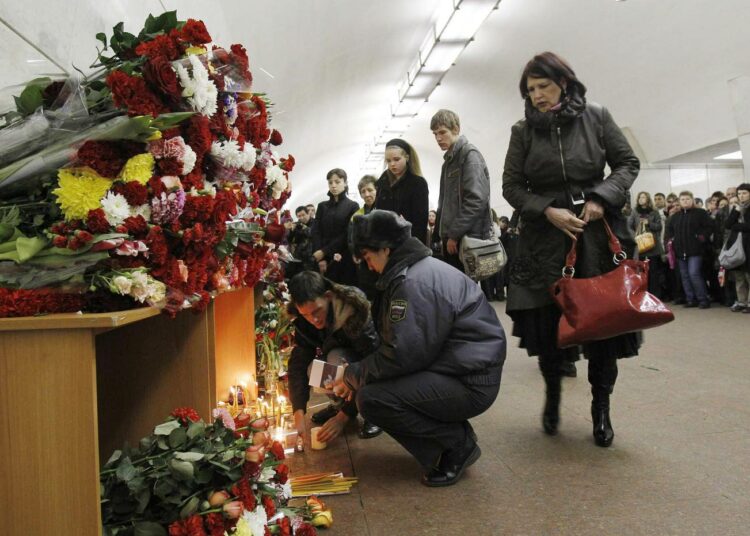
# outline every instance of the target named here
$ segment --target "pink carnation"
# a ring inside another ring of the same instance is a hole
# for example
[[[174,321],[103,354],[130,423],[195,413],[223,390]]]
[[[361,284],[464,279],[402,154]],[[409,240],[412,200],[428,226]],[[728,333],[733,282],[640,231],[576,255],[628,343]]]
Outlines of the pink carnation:
[[[223,424],[226,428],[234,431],[236,428],[234,420],[229,412],[226,408],[215,408],[212,413],[214,420],[218,419],[220,418]]]

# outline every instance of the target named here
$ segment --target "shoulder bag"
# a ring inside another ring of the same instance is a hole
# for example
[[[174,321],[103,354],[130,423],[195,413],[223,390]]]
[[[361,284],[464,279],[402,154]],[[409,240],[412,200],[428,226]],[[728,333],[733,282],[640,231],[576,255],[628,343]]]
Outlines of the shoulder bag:
[[[640,232],[635,238],[637,245],[639,254],[642,254],[654,249],[656,244],[654,235],[652,232],[646,231],[646,222],[642,222],[640,226]]]
[[[575,269],[577,240],[574,241],[567,255],[561,278],[550,289],[553,299],[562,312],[558,328],[557,347],[565,348],[659,326],[673,320],[675,316],[660,300],[647,291],[649,261],[627,259],[618,240],[605,219],[604,224],[609,240],[609,248],[613,255],[615,270],[590,278],[574,279]]]

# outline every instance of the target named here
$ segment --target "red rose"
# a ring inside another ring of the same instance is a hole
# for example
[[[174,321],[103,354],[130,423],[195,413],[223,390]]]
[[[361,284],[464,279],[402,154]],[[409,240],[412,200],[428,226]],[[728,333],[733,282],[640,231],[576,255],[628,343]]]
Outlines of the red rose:
[[[180,34],[181,39],[195,45],[200,45],[212,42],[212,40],[203,22],[199,20],[189,19],[188,20],[183,27]]]
[[[75,230],[74,235],[78,240],[84,244],[91,242],[94,238],[92,234],[84,230]]]
[[[267,495],[263,495],[262,499],[262,503],[268,517],[269,518],[273,517],[276,512],[276,507],[274,502],[271,497]]]
[[[277,146],[283,143],[283,138],[281,134],[278,130],[274,129],[271,133],[269,140],[269,142],[273,145]]]
[[[281,460],[285,459],[284,448],[282,444],[278,441],[274,441],[271,447],[270,451],[277,460]]]
[[[175,408],[170,415],[178,420],[183,424],[187,424],[190,422],[197,422],[201,419],[199,415],[193,408],[187,407],[182,407],[178,408]]]
[[[75,251],[79,249],[85,245],[82,241],[75,237],[70,237],[67,243],[67,248]]]
[[[171,102],[176,103],[180,101],[181,95],[181,90],[177,76],[169,60],[161,56],[148,60],[143,67],[143,75],[146,80],[153,87],[168,97]]]
[[[53,238],[52,242],[54,247],[61,248],[66,248],[67,246],[67,237],[61,235],[57,235]]]

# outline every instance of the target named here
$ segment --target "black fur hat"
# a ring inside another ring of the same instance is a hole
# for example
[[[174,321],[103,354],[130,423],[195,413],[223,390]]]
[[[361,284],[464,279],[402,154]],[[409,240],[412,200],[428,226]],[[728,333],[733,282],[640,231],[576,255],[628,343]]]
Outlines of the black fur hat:
[[[364,248],[376,250],[384,248],[389,248],[393,249],[399,246],[411,236],[411,224],[394,212],[385,210],[373,210],[368,215],[356,215],[352,222],[352,232],[351,243],[357,253]]]

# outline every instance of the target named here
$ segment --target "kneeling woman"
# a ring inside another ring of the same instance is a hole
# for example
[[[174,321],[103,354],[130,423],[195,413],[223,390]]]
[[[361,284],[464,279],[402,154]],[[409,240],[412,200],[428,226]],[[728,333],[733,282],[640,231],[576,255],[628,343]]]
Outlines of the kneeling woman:
[[[386,431],[414,456],[427,471],[421,482],[428,486],[448,486],[458,481],[466,468],[477,460],[481,454],[475,434],[468,420],[486,411],[497,397],[506,350],[505,335],[495,312],[485,299],[478,285],[456,269],[431,257],[431,250],[411,235],[411,224],[393,212],[374,210],[368,215],[355,217],[352,224],[352,244],[372,270],[380,274],[377,285],[380,292],[373,315],[382,343],[375,352],[346,368],[344,379],[333,390],[341,396],[354,398],[364,418]]]

